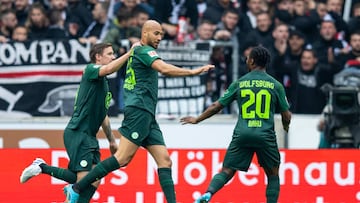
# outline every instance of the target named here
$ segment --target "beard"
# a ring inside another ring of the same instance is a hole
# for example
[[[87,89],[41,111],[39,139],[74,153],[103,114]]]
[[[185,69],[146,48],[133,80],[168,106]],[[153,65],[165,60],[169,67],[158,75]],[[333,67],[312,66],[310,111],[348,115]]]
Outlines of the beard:
[[[352,49],[352,53],[356,56],[360,56],[360,49]]]

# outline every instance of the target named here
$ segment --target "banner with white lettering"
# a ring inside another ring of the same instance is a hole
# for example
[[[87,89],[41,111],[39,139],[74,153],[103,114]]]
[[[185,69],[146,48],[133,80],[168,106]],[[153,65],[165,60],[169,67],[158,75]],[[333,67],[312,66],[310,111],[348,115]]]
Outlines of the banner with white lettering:
[[[4,116],[15,117],[50,116],[69,116],[73,111],[73,107],[75,96],[82,74],[84,68],[89,61],[89,56],[90,44],[81,44],[77,40],[59,41],[44,40],[42,41],[33,41],[26,43],[0,43],[0,115]],[[113,95],[113,100],[109,112],[110,115],[117,115],[117,110],[116,105],[117,101],[116,74],[109,76],[110,89]]]
[[[179,115],[200,114],[204,109],[205,104],[206,82],[206,74],[188,77],[166,77],[162,75],[159,75],[159,84],[157,113],[160,115],[166,115],[170,116],[175,115]],[[157,51],[158,55],[166,62],[180,67],[192,69],[202,66],[209,63],[211,51],[209,43],[195,43],[178,46],[171,41],[163,41],[160,45]]]
[[[0,44],[0,115],[4,116],[19,117],[46,116],[68,116],[72,114],[75,96],[82,74],[82,72],[89,60],[89,56],[90,44],[81,44],[77,40],[61,41],[42,40],[25,43],[4,43]],[[160,76],[159,83],[159,96],[158,113],[167,115],[174,114],[178,115],[181,114],[198,113],[202,111],[204,106],[205,84],[204,79],[204,75],[200,76],[175,78]],[[179,47],[164,40],[158,50],[158,53],[162,59],[169,63],[186,68],[191,68],[207,64],[209,60],[209,44],[201,46],[194,44]],[[116,116],[118,112],[118,101],[119,81],[118,74],[113,74],[108,76],[113,99],[109,111],[109,116]]]
[[[351,203],[360,202],[360,161],[356,157],[360,156],[360,150],[281,150],[281,163],[279,172],[281,189],[278,203]],[[21,171],[31,163],[37,157],[43,158],[49,165],[67,168],[68,160],[66,151],[62,149],[0,149],[1,170],[0,179],[4,182],[1,191],[0,202],[9,203],[17,202],[38,203],[48,203],[63,202],[65,198],[63,194],[62,189],[66,183],[48,175],[41,174],[31,179],[23,185],[18,182]],[[114,171],[101,179],[101,184],[90,202],[97,203],[166,203],[166,201],[158,180],[156,164],[151,155],[143,149],[139,149],[137,154],[128,166]],[[178,203],[192,203],[199,195],[205,191],[212,178],[221,168],[225,153],[225,149],[193,149],[170,149],[169,153],[172,161],[172,174]],[[211,201],[213,203],[257,203],[266,202],[265,193],[267,181],[263,171],[254,157],[248,172],[237,172],[224,188],[216,193]],[[109,150],[105,149],[101,151],[104,159],[110,155]],[[21,157],[21,161],[14,160],[15,157]]]

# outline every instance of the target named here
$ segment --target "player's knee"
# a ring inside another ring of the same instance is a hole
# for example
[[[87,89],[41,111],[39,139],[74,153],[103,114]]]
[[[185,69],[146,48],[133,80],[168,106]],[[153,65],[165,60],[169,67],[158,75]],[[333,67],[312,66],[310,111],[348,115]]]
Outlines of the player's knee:
[[[279,167],[277,165],[276,167],[270,168],[264,168],[264,170],[266,174],[268,177],[273,176],[278,176]]]
[[[117,160],[120,166],[120,167],[124,167],[128,165],[131,161],[133,156],[125,156],[127,157],[123,156],[120,156],[116,157]]]
[[[162,159],[158,162],[158,167],[161,168],[171,168],[172,166],[172,162],[170,158],[171,157],[166,157]]]
[[[235,172],[235,170],[234,169],[226,168],[222,168],[222,170],[221,171],[225,173],[225,175],[226,173],[229,178],[230,176],[230,178],[234,176]]]

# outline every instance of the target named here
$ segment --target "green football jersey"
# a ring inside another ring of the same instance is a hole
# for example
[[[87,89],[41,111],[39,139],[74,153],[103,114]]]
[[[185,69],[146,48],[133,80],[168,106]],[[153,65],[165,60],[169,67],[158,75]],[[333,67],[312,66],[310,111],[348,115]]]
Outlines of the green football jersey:
[[[112,95],[109,89],[108,81],[106,77],[99,77],[100,65],[92,64],[88,64],[85,69],[83,73],[79,88],[76,95],[74,108],[74,112],[69,123],[67,127],[71,129],[82,129],[88,132],[89,135],[96,136],[97,133],[108,111],[112,97]]]
[[[155,60],[160,58],[153,47],[149,46],[140,46],[134,48],[128,60],[125,79],[124,84],[124,94],[125,106],[134,106],[146,110],[155,115],[156,107],[158,99],[158,72],[151,67],[151,65]]]
[[[275,79],[263,71],[251,71],[236,81],[231,84],[224,94],[219,100],[220,103],[225,106],[229,105],[232,101],[236,100],[239,108],[238,120],[234,130],[234,135],[243,135],[248,136],[257,135],[266,137],[273,141],[276,139],[274,127],[274,115],[277,109],[281,112],[285,111],[289,109],[289,105],[286,98],[284,87]]]

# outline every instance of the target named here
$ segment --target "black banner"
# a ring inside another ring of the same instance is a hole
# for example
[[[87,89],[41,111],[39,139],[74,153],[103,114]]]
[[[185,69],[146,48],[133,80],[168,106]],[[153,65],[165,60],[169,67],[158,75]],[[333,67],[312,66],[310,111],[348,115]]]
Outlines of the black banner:
[[[0,44],[0,116],[21,117],[44,116],[70,116],[73,111],[73,107],[75,96],[82,74],[84,68],[89,61],[89,56],[90,44],[81,44],[77,40],[61,41],[55,41],[46,40],[42,41],[34,41],[26,43],[6,43]],[[113,103],[109,110],[109,115],[117,115],[117,99],[116,74],[109,76],[110,85],[113,96]]]
[[[159,89],[158,94],[159,100],[157,108],[157,114],[165,116],[173,116],[197,114],[201,113],[204,109],[205,104],[206,82],[206,75],[193,76],[189,77],[167,77],[160,75],[159,78]],[[166,41],[161,43],[157,51],[158,55],[166,62],[180,67],[192,69],[209,63],[210,51],[210,45],[207,43],[195,43],[179,46],[170,41]]]
[[[27,43],[6,43],[0,44],[0,115],[14,117],[51,116],[70,116],[73,110],[75,94],[81,79],[82,72],[89,60],[89,56],[90,44],[81,44],[77,40],[61,41],[56,41],[45,40],[41,41],[34,41]],[[172,78],[160,76],[159,83],[159,104],[157,110],[159,114],[170,115],[176,115],[194,113],[202,112],[204,105],[205,85],[204,76],[198,76],[182,78]],[[158,50],[158,54],[167,62],[182,67],[191,68],[203,65],[208,63],[210,52],[208,46],[194,44],[180,47],[165,41],[161,45]],[[119,82],[116,72],[108,77],[110,82],[110,86],[113,96],[113,101],[109,111],[109,116],[117,116],[118,112],[118,98]]]

